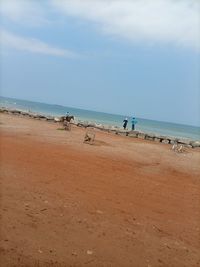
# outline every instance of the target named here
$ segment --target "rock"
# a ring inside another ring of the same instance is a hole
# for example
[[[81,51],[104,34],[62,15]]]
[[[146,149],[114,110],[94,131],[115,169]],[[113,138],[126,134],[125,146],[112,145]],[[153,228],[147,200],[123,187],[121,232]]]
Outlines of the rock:
[[[117,130],[119,130],[119,128],[115,126],[111,126],[110,129],[110,131],[115,132]]]
[[[91,250],[87,250],[87,254],[90,255],[94,254],[93,253],[93,251]]]
[[[90,126],[89,125],[87,122],[85,122],[81,125],[86,128]]]
[[[35,119],[39,119],[39,118],[38,114],[34,114],[33,117]]]
[[[167,137],[162,135],[155,136],[158,138],[162,141],[162,140],[167,139],[169,139]]]
[[[21,111],[17,110],[11,110],[11,113],[16,114],[21,114]]]
[[[34,113],[33,118],[38,119],[40,119],[40,115],[39,114],[35,114]]]
[[[44,208],[40,210],[42,212],[47,210],[47,208]]]
[[[58,117],[54,117],[54,121],[56,122],[60,122],[62,120]]]
[[[111,130],[109,126],[104,126],[103,130],[109,132],[111,132]]]
[[[99,210],[96,210],[96,213],[101,214],[103,214],[103,211]]]
[[[156,136],[156,135],[152,133],[148,133],[148,136],[152,138],[155,138]]]
[[[89,127],[90,123],[87,121],[81,121],[79,120],[77,124],[78,127],[85,127],[85,128]],[[92,126],[91,125],[91,127],[92,127]]]
[[[155,135],[151,134],[147,134],[145,138],[147,140],[153,141],[155,137]]]
[[[52,120],[53,122],[54,118],[50,116],[46,116],[46,120],[48,121]]]
[[[121,131],[116,130],[115,134],[123,136],[128,136],[128,132],[124,130],[119,130]]]
[[[104,130],[104,127],[103,126],[99,127],[100,126],[96,127],[95,128],[99,130]]]
[[[161,139],[157,137],[155,137],[154,140],[156,142],[161,142]]]
[[[130,131],[128,135],[130,137],[137,138],[139,133],[138,131]]]
[[[112,131],[118,131],[116,130],[120,131],[120,128],[116,126],[111,125],[107,125],[106,128],[107,130]]]
[[[191,140],[183,138],[179,138],[181,139],[177,139],[177,143],[183,144],[190,145]]]
[[[89,124],[88,122],[88,127],[96,127],[96,124],[91,122]]]
[[[38,114],[38,118],[42,119],[46,119],[46,117],[44,115]]]
[[[170,140],[170,144],[175,145],[173,144],[177,144],[177,141],[173,140]]]
[[[172,141],[177,142],[178,140],[178,138],[174,137],[168,137],[166,138],[170,140],[170,143]]]
[[[98,124],[97,122],[96,127],[102,127],[104,125],[100,124]]]
[[[28,112],[24,112],[24,111],[20,113],[24,116],[28,116],[30,114]]]
[[[169,140],[168,139],[164,139],[163,138],[162,143],[167,144],[169,144]]]
[[[190,145],[184,144],[184,147],[188,148],[192,148],[192,145]]]
[[[146,134],[144,133],[138,133],[138,136],[136,136],[140,139],[145,139],[146,138]]]
[[[200,141],[191,141],[190,144],[193,148],[200,147]]]
[[[37,118],[37,114],[33,113],[31,113],[30,112],[29,117],[33,118]]]
[[[70,123],[77,126],[78,122],[79,121],[75,120],[71,122]]]

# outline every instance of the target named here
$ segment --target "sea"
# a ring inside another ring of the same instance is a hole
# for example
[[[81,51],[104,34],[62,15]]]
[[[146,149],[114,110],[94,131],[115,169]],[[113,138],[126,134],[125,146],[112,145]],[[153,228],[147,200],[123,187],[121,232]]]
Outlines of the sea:
[[[100,112],[93,111],[53,104],[49,104],[17,99],[4,97],[0,96],[0,106],[13,109],[17,109],[47,115],[57,116],[64,115],[68,112],[72,115],[74,115],[75,119],[78,120],[98,123],[103,125],[116,126],[122,128],[123,121],[126,116],[129,120],[128,127],[130,130],[131,126],[131,117],[124,115],[119,115]],[[136,118],[137,122],[136,126],[136,130],[141,131],[145,133],[151,133],[155,134],[168,136],[182,138],[187,138],[193,140],[200,140],[200,127],[186,125],[167,122],[158,121],[140,118]]]

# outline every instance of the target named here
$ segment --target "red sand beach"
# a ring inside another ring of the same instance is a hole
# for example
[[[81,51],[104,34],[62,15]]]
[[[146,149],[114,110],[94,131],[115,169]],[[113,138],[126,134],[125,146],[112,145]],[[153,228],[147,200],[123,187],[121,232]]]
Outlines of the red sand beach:
[[[96,137],[94,145],[83,144],[83,140],[86,130],[73,126],[70,132],[57,130],[60,126],[54,123],[18,117],[13,115],[1,114],[1,222],[0,263],[2,267],[19,266],[29,267],[36,266],[84,266],[115,267],[119,266],[150,267],[191,267],[200,266],[200,149],[188,149],[183,153],[176,153],[171,150],[171,146],[159,143],[120,136],[96,130]]]

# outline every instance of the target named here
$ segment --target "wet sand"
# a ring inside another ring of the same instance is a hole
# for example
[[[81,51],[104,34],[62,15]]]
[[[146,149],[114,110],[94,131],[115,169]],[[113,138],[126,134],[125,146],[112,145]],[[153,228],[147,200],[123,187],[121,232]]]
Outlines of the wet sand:
[[[159,143],[120,136],[96,130],[96,142],[92,145],[84,144],[83,141],[86,130],[74,126],[70,132],[58,130],[59,124],[19,117],[13,115],[1,114],[0,132],[1,136],[1,219],[0,266],[78,266],[97,266],[101,267],[114,266],[155,267],[159,266],[174,267],[200,267],[200,149],[188,149],[183,153],[176,153],[171,150],[171,146]]]

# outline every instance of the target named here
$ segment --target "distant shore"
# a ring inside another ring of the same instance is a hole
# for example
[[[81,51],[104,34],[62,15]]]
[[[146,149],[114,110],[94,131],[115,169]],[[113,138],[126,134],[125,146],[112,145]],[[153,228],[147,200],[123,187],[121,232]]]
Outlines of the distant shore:
[[[86,121],[76,120],[75,120],[71,122],[78,127],[91,128],[95,128],[104,131],[115,133],[116,135],[120,135],[127,136],[133,138],[137,138],[156,142],[161,143],[174,145],[175,144],[182,145],[189,148],[193,148],[200,147],[200,141],[198,140],[195,141],[188,138],[182,138],[171,136],[160,135],[138,131],[124,130],[116,126],[107,126],[100,124]],[[49,116],[29,111],[25,111],[17,109],[12,109],[4,107],[0,107],[0,112],[15,115],[29,117],[35,119],[50,121],[55,122],[60,122],[61,117],[57,116]]]

